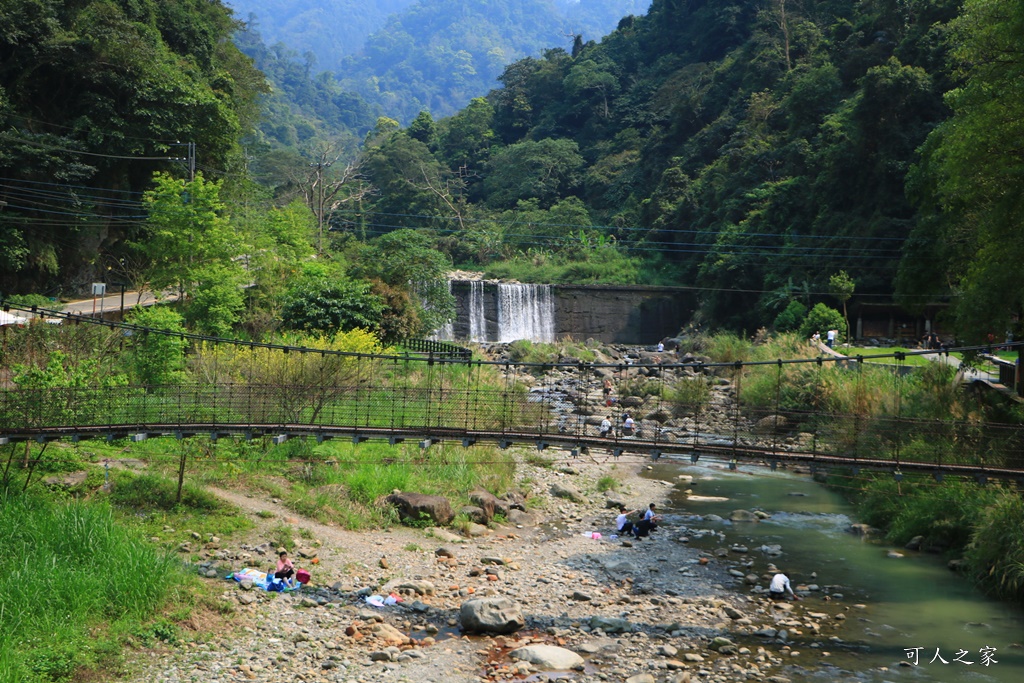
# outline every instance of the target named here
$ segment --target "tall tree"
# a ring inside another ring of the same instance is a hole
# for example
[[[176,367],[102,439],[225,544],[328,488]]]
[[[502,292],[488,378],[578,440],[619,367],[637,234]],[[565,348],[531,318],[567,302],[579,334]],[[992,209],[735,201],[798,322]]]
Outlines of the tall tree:
[[[1024,260],[1024,242],[1019,235],[1024,219],[1024,75],[1024,4],[1014,0],[967,0],[960,17],[952,22],[951,44],[962,83],[945,97],[954,114],[929,136],[915,184],[925,217],[903,262],[901,286],[904,295],[934,287],[945,272],[956,296],[955,311],[959,335],[976,341],[1011,328],[1020,336],[1024,311],[1024,281],[1020,276],[1020,265]],[[930,275],[921,268],[923,257],[937,267]]]

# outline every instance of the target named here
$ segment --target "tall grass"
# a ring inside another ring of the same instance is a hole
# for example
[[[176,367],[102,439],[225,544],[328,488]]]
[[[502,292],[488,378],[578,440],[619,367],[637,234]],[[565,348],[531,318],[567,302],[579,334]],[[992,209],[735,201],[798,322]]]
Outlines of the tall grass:
[[[95,668],[116,649],[103,635],[116,633],[152,616],[186,580],[175,558],[161,552],[116,523],[109,505],[79,502],[56,504],[39,498],[0,495],[0,624],[0,681],[65,681],[81,669]]]
[[[393,446],[372,442],[359,445],[327,442],[312,448],[308,455],[308,461],[299,467],[290,467],[286,473],[293,485],[285,496],[286,503],[298,512],[325,521],[331,521],[353,529],[386,527],[396,522],[392,508],[381,501],[396,489],[449,497],[455,508],[468,502],[468,493],[479,487],[500,495],[514,484],[515,462],[510,454],[499,449],[476,446],[467,449],[453,446],[433,446],[425,451],[414,445]]]

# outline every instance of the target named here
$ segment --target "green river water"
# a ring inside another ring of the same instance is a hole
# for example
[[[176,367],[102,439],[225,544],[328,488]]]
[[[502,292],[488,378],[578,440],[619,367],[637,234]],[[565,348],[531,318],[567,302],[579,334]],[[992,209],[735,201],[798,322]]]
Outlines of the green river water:
[[[814,583],[828,590],[812,594],[798,605],[808,610],[835,613],[849,607],[844,624],[835,632],[844,642],[829,641],[831,630],[819,637],[796,636],[790,646],[800,651],[799,666],[787,667],[785,674],[794,681],[934,682],[1024,682],[1024,610],[988,599],[950,570],[940,556],[908,551],[858,537],[848,532],[854,512],[841,496],[804,476],[741,465],[737,471],[662,461],[648,475],[671,482],[680,473],[694,476],[693,495],[728,498],[724,501],[692,501],[680,492],[673,500],[665,525],[722,531],[725,541],[706,537],[692,544],[707,550],[739,544],[749,547],[754,573],[762,574],[770,561],[790,576],[793,585]],[[703,522],[689,516],[716,514],[726,519],[734,509],[763,510],[772,516],[758,523]],[[773,544],[781,545],[783,555],[770,558],[757,548]],[[888,559],[885,553],[893,548],[906,555],[901,559]],[[983,649],[990,654],[989,666],[983,665]],[[918,648],[916,667],[913,662],[912,648]],[[825,595],[838,596],[829,601],[821,599]],[[757,640],[744,643],[756,648]]]

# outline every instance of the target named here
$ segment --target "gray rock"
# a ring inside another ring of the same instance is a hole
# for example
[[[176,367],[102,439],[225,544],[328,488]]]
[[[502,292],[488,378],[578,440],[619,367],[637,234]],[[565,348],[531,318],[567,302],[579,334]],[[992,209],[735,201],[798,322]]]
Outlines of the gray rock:
[[[924,537],[920,535],[914,537],[905,545],[905,549],[915,551],[920,550],[924,540]]]
[[[582,504],[588,501],[579,490],[572,486],[567,484],[556,483],[551,486],[551,494],[557,497],[567,499],[573,502]]]
[[[593,597],[589,595],[580,591],[574,591],[572,595],[572,599],[578,601],[591,601]]]
[[[709,645],[708,648],[712,650],[721,652],[722,648],[731,646],[735,648],[735,644],[733,642],[726,638],[719,636],[720,637],[715,637]]]
[[[758,517],[754,513],[747,510],[738,509],[731,512],[729,519],[735,522],[754,522],[758,521]]]
[[[237,593],[237,599],[240,604],[247,605],[251,604],[255,601],[255,597],[250,593]]]
[[[507,517],[508,521],[512,524],[527,527],[532,527],[540,525],[543,520],[542,516],[536,513],[528,512],[514,508],[509,510]]]
[[[606,633],[610,634],[621,633],[628,633],[633,631],[633,624],[626,619],[596,615],[591,617],[590,622],[591,629],[600,629]]]
[[[521,661],[526,661],[543,671],[562,670],[570,670],[584,667],[584,661],[581,656],[567,649],[549,645],[530,645],[513,650],[509,654],[510,658]]]
[[[779,415],[769,415],[757,421],[752,430],[756,434],[762,435],[785,432],[789,426],[789,421],[785,416]]]
[[[507,514],[508,508],[507,504],[502,504],[491,492],[481,489],[470,492],[469,497],[472,502],[481,509],[486,520],[480,523],[487,524],[494,518],[495,512],[500,511],[504,514]]]
[[[460,612],[460,623],[463,630],[473,633],[487,633],[506,634],[513,633],[526,625],[520,605],[508,597],[486,597],[468,600],[461,605]]]
[[[486,525],[494,515],[488,516],[482,508],[475,506],[462,506],[458,513],[464,515],[477,524]]]
[[[632,676],[626,679],[624,683],[656,683],[656,679],[652,674],[646,673],[641,673]]]
[[[447,525],[454,517],[454,513],[448,500],[441,496],[434,496],[411,492],[396,492],[386,498],[386,502],[396,507],[402,520],[406,522],[421,523],[424,519],[440,525]]]

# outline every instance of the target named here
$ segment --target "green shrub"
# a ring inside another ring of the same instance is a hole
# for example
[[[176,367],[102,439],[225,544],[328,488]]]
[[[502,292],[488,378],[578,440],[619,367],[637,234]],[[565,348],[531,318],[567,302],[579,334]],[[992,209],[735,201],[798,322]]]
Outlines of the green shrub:
[[[977,511],[974,529],[965,554],[969,572],[979,585],[994,595],[1019,602],[1024,601],[1024,501],[1018,493],[1007,491],[1002,493],[994,503]]]
[[[689,415],[704,408],[710,400],[710,386],[706,375],[697,375],[689,378],[682,378],[676,381],[667,392],[667,398],[672,404],[674,413],[678,417]]]
[[[665,386],[662,381],[641,376],[627,378],[618,384],[618,391],[621,396],[637,396],[643,398],[654,396],[659,397],[663,396]]]
[[[794,300],[789,302],[786,308],[777,315],[773,323],[774,329],[779,332],[790,332],[799,329],[807,315],[807,307],[799,301]]]
[[[819,332],[821,339],[825,340],[827,331],[831,329],[837,330],[839,334],[836,343],[845,340],[846,322],[840,312],[822,303],[817,303],[807,315],[799,329],[799,333],[802,338],[810,338],[814,332]]]
[[[599,492],[605,492],[611,490],[619,489],[620,483],[614,476],[606,475],[597,480],[596,487]]]

